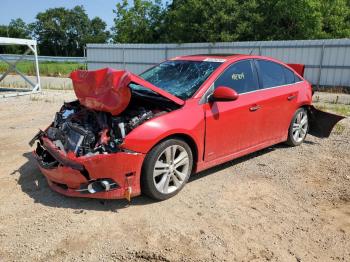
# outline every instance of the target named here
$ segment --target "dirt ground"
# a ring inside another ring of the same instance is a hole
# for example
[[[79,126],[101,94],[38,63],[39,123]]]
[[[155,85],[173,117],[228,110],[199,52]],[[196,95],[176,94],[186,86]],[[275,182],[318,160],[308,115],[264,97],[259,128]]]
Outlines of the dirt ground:
[[[309,136],[304,144],[294,148],[278,145],[227,163],[193,176],[182,192],[170,200],[157,203],[143,196],[133,199],[130,206],[126,200],[103,201],[88,199],[67,198],[51,191],[36,166],[27,143],[39,128],[46,128],[63,101],[74,97],[71,91],[56,91],[29,97],[10,98],[0,100],[0,261],[266,261],[350,261],[350,119],[344,119],[329,139],[322,140]]]

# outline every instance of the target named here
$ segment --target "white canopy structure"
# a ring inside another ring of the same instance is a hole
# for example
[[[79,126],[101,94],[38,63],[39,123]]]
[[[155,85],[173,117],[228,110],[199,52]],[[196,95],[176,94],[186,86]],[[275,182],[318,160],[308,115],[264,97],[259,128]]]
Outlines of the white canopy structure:
[[[26,51],[16,60],[14,62],[8,61],[5,57],[0,54],[0,60],[8,64],[9,66],[6,72],[0,75],[0,91],[5,91],[7,94],[1,94],[0,92],[0,97],[8,97],[29,94],[36,93],[41,91],[40,79],[38,59],[37,50],[37,41],[35,40],[26,39],[10,38],[0,37],[0,46],[9,45],[20,45],[28,47]],[[21,76],[31,87],[30,89],[1,88],[1,83],[4,79],[10,72],[14,72]],[[34,57],[35,68],[36,76],[36,80],[34,82],[16,68],[16,66],[19,62],[24,60],[29,53],[33,53]]]

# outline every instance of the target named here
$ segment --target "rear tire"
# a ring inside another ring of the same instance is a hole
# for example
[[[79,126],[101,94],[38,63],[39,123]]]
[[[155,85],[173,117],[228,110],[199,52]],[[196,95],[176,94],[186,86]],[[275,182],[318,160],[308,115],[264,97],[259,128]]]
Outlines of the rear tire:
[[[177,194],[185,185],[191,173],[193,164],[193,155],[191,149],[187,143],[179,139],[170,139],[162,142],[154,147],[146,156],[142,170],[141,183],[142,192],[153,199],[160,200],[165,200]]]
[[[290,124],[289,130],[288,133],[288,138],[286,142],[288,145],[293,146],[297,146],[301,144],[305,139],[309,129],[309,124],[308,113],[306,109],[304,108],[299,108],[295,113]]]

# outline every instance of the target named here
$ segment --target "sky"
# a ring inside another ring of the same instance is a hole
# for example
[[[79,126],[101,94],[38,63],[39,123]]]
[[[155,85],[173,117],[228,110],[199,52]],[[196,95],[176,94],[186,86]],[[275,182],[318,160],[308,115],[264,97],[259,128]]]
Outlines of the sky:
[[[49,8],[60,7],[72,8],[77,5],[83,5],[87,13],[90,18],[97,16],[106,22],[109,28],[113,25],[113,21],[114,15],[112,10],[115,9],[116,3],[121,2],[121,0],[0,0],[0,24],[3,24],[7,25],[12,19],[21,18],[27,23],[33,22],[37,13],[44,11]]]

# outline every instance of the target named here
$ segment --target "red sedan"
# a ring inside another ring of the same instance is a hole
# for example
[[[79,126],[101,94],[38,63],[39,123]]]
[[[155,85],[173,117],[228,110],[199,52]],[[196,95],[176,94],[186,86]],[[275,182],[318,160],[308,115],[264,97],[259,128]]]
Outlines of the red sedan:
[[[31,142],[38,140],[34,153],[41,171],[46,177],[51,188],[56,191],[68,196],[112,199],[136,196],[143,193],[157,200],[167,199],[175,195],[183,188],[191,174],[273,145],[284,142],[292,146],[300,145],[304,140],[308,132],[319,137],[328,137],[333,127],[342,117],[319,111],[312,107],[312,86],[304,79],[301,65],[288,65],[268,57],[245,55],[194,55],[173,58],[158,65],[137,76],[129,72],[104,69],[96,71],[75,71],[71,76],[78,100],[65,104],[57,114],[53,123],[44,131],[40,131]]]

